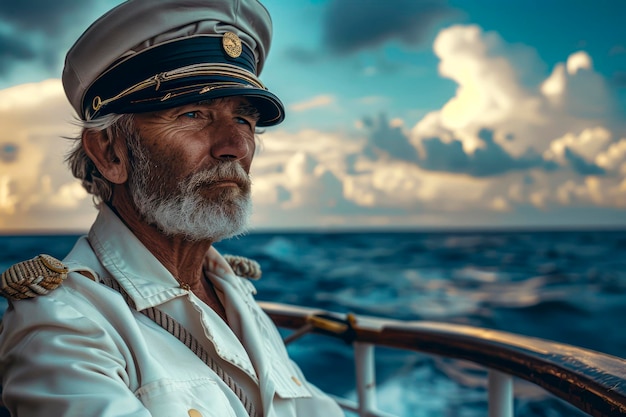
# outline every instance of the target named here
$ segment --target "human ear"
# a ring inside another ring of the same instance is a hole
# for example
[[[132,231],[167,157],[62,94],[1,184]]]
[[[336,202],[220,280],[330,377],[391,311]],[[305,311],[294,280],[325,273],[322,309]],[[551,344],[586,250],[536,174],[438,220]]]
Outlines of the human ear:
[[[126,182],[128,178],[128,164],[126,147],[119,138],[109,138],[105,131],[98,131],[90,129],[84,129],[82,136],[83,147],[86,153],[96,166],[99,172],[110,182],[116,184],[122,184]]]

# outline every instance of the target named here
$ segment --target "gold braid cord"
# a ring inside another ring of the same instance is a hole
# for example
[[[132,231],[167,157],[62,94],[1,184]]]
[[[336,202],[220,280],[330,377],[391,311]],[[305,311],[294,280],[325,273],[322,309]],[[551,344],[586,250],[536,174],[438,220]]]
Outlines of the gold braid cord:
[[[67,276],[68,269],[63,263],[48,255],[40,255],[32,259],[18,263],[12,266],[1,275],[0,284],[0,294],[6,298],[16,300],[36,297],[39,295],[44,295],[57,288]]]
[[[239,276],[256,280],[261,278],[262,273],[260,265],[255,261],[251,259],[239,256],[231,255],[224,255],[225,260],[229,263],[235,274]]]
[[[69,271],[67,266],[60,261],[49,255],[42,254],[32,259],[15,264],[3,273],[0,278],[0,296],[13,300],[32,298],[47,294],[61,285],[66,278]],[[261,277],[261,267],[256,261],[243,257],[231,255],[223,256],[231,266],[235,274],[241,277],[256,279]]]

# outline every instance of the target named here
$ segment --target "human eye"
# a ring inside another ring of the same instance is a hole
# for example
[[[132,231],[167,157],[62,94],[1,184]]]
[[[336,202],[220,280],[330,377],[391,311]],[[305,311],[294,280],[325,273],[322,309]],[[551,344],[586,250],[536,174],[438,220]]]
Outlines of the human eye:
[[[199,111],[195,111],[187,111],[183,112],[180,116],[185,118],[189,118],[196,119],[199,117]]]
[[[246,118],[244,117],[236,117],[235,119],[238,124],[243,124],[252,127],[252,122]]]
[[[238,124],[239,123],[248,125],[251,129],[254,129],[260,117],[258,110],[254,107],[246,103],[242,103],[244,104],[239,105],[235,112],[235,116]]]

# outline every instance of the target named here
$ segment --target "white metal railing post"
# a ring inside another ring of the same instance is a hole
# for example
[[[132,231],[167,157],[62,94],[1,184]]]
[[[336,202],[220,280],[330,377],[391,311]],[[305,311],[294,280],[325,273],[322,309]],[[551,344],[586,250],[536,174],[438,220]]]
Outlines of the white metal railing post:
[[[360,417],[367,417],[376,410],[376,402],[375,369],[374,346],[370,344],[354,342],[356,380],[358,400],[358,409]]]
[[[489,368],[488,377],[488,413],[489,417],[513,417],[513,377],[495,370]]]

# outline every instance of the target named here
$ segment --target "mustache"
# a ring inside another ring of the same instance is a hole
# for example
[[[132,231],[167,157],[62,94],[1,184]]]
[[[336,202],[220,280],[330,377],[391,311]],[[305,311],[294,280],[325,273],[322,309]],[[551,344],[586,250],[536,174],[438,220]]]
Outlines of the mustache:
[[[210,168],[193,174],[181,182],[181,186],[188,190],[196,190],[201,187],[206,186],[211,186],[223,182],[234,182],[241,189],[245,191],[249,190],[251,186],[251,179],[240,164],[236,162],[223,162]]]

